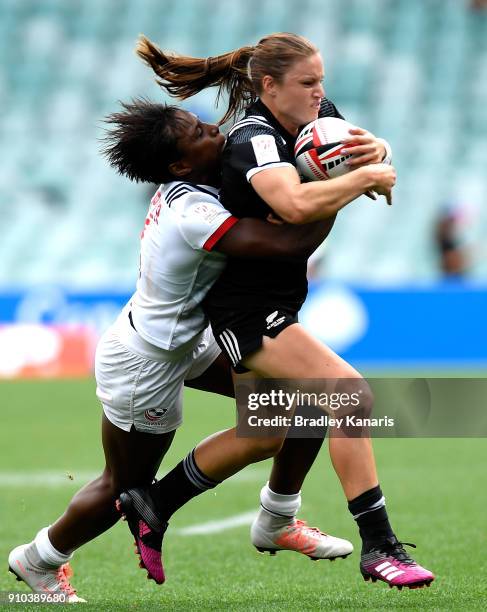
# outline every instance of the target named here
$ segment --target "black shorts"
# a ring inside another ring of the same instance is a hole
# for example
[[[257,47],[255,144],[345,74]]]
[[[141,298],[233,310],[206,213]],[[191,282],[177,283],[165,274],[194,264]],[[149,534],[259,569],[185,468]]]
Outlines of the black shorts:
[[[264,336],[273,338],[290,325],[298,322],[298,315],[297,311],[277,307],[277,308],[268,307],[264,310],[259,310],[243,313],[239,311],[227,311],[224,316],[218,316],[216,321],[212,320],[212,326],[215,339],[222,350],[230,360],[236,373],[243,373],[250,370],[241,365],[241,361],[250,354],[261,348]]]

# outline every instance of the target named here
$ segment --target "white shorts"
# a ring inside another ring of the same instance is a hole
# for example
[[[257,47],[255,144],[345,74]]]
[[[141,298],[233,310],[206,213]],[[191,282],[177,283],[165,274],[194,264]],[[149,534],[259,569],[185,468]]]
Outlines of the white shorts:
[[[95,373],[97,385],[96,393],[102,404],[105,415],[112,424],[128,432],[133,426],[138,431],[159,434],[173,431],[182,424],[182,402],[184,381],[197,378],[212,364],[221,352],[208,326],[196,340],[174,351],[163,350],[143,340],[130,325],[127,316],[122,314],[118,320],[101,338],[97,347],[95,361]]]

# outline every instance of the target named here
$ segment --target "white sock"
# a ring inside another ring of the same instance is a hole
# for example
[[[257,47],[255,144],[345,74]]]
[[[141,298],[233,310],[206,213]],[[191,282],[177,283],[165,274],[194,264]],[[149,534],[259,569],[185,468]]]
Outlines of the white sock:
[[[34,541],[40,557],[48,565],[57,567],[62,565],[67,562],[72,558],[73,554],[67,555],[62,553],[55,549],[49,539],[48,534],[49,526],[39,530]]]
[[[290,495],[285,495],[276,493],[269,488],[269,482],[261,490],[260,496],[261,506],[261,510],[259,513],[259,522],[270,528],[278,528],[286,525],[292,522],[301,505],[301,492]]]

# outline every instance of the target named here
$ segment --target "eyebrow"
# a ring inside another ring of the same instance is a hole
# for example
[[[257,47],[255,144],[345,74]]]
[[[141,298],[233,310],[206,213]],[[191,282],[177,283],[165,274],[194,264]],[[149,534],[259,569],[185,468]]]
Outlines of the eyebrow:
[[[196,116],[195,115],[196,123],[194,124],[191,134],[192,132],[192,137],[195,138],[197,134],[197,130],[201,127],[201,120]]]
[[[188,137],[192,139],[196,137],[196,131],[201,122],[200,121],[199,117],[192,113],[188,112],[186,117],[183,118],[179,121],[185,126],[185,130]]]

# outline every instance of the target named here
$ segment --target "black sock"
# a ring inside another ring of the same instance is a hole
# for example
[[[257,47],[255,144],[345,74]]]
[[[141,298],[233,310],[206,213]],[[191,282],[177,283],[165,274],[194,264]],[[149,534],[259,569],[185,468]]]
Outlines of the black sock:
[[[349,510],[358,524],[360,533],[363,543],[363,549],[371,548],[373,544],[383,541],[387,538],[394,536],[388,517],[385,505],[385,500],[379,485],[363,493],[348,503]]]
[[[156,502],[161,520],[168,521],[172,514],[191,499],[207,490],[215,487],[219,482],[213,480],[207,477],[198,467],[195,462],[194,449],[178,465],[160,480],[151,487],[151,491],[154,501]]]

